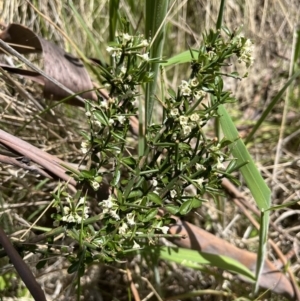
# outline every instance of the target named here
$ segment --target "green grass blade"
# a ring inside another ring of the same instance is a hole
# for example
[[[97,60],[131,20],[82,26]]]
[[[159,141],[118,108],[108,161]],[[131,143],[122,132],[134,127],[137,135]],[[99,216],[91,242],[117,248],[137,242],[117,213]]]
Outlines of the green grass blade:
[[[220,4],[220,7],[217,21],[216,28],[218,30],[220,30],[222,25],[224,10],[225,4],[225,0],[222,0]]]
[[[146,18],[145,23],[145,35],[147,39],[156,37],[152,44],[149,57],[152,58],[160,58],[162,55],[164,41],[165,25],[161,26],[165,22],[165,18],[167,14],[169,0],[160,1],[162,0],[146,0],[145,8],[146,8],[145,14]],[[156,63],[151,66],[151,69],[153,73],[153,81],[146,85],[145,106],[145,125],[149,125],[151,121],[152,114],[154,103],[154,96],[156,91],[157,85],[157,80],[159,64]]]
[[[270,205],[270,199],[271,193],[269,188],[266,184],[257,168],[256,167],[254,162],[243,142],[240,138],[237,130],[224,106],[220,104],[218,111],[220,118],[221,127],[225,137],[233,142],[231,146],[231,150],[233,155],[237,160],[237,166],[245,162],[249,162],[244,166],[240,168],[241,172],[256,202],[258,207],[262,210],[269,209]]]
[[[225,256],[205,253],[193,250],[181,248],[161,247],[160,250],[160,258],[170,261],[178,263],[186,267],[197,269],[201,269],[201,265],[208,265],[213,266],[236,273],[244,276],[253,281],[255,278],[254,274],[246,267],[237,261],[231,258]]]
[[[295,31],[295,36],[296,34],[295,40],[296,40],[294,52],[293,63],[293,74],[297,69],[297,63],[300,58],[300,26],[298,25]],[[298,66],[299,68],[299,65]]]
[[[260,241],[258,249],[258,254],[256,266],[256,280],[254,288],[254,293],[258,292],[259,279],[263,266],[266,253],[266,245],[268,234],[269,216],[269,212],[265,212],[263,211],[270,208],[271,192],[255,165],[253,160],[243,142],[238,136],[238,132],[224,106],[220,104],[218,111],[220,118],[220,124],[225,137],[233,142],[231,146],[232,155],[237,159],[237,166],[247,161],[248,163],[240,169],[245,181],[262,213],[260,225]]]
[[[99,47],[99,44],[95,39],[93,35],[90,31],[86,24],[86,23],[82,18],[76,9],[73,3],[73,1],[69,0],[68,3],[76,19],[80,24],[83,29],[86,33],[88,37],[88,39],[93,46],[96,53],[97,57],[100,61],[104,62],[103,56]]]
[[[119,0],[110,0],[109,3],[109,37],[110,41],[114,41],[117,27],[118,16]]]
[[[259,234],[259,243],[257,255],[256,270],[256,274],[255,272],[256,277],[256,281],[254,286],[253,291],[255,295],[258,293],[259,287],[259,280],[262,270],[263,270],[264,260],[267,254],[267,243],[268,235],[269,219],[270,213],[269,211],[265,212],[262,210],[261,212],[261,216]]]

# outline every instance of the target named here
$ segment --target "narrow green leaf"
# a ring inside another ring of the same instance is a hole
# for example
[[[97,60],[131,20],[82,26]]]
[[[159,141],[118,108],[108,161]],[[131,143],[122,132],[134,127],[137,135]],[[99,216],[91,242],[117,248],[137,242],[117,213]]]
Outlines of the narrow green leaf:
[[[152,45],[150,52],[150,59],[157,58],[161,58],[163,49],[165,30],[165,24],[164,24],[169,2],[168,0],[160,1],[162,0],[146,0],[145,10],[145,35],[147,39],[151,38],[154,39]],[[156,90],[157,86],[157,82],[159,63],[154,63],[151,67],[153,74],[153,81],[146,85],[145,106],[145,122],[146,126],[150,124],[151,120],[154,103],[154,97]]]
[[[176,55],[169,59],[168,60],[167,62],[162,64],[162,66],[166,67],[169,66],[186,63],[190,63],[192,59],[191,51],[189,50],[188,50]],[[194,50],[192,50],[194,57],[198,57],[198,51]]]
[[[192,268],[196,269],[201,268],[201,265],[208,265],[213,266],[236,273],[242,275],[246,277],[250,280],[254,280],[255,278],[254,274],[246,267],[237,261],[231,258],[225,256],[205,253],[189,249],[165,247],[160,247],[160,258],[170,261],[178,263],[186,267]]]
[[[237,159],[236,164],[239,165],[245,162],[249,162],[240,169],[243,176],[257,204],[260,209],[265,210],[270,207],[270,201],[271,193],[269,188],[266,184],[256,166],[253,160],[243,142],[240,138],[237,130],[224,106],[220,104],[218,111],[221,127],[225,137],[233,142],[231,146],[230,146],[233,156]]]

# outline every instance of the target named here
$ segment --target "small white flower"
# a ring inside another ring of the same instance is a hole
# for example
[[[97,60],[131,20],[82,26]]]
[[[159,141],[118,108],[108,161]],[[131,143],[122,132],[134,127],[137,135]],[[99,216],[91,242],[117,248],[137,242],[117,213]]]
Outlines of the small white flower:
[[[200,118],[198,114],[194,113],[190,116],[190,120],[192,121],[196,121],[195,122],[199,120]]]
[[[170,115],[173,116],[177,116],[179,114],[179,110],[177,108],[173,108],[172,110],[171,108]]]
[[[127,215],[126,213],[126,218],[129,225],[131,226],[135,225],[134,216],[135,216],[134,213],[128,213]]]
[[[88,211],[88,207],[85,207],[83,212],[83,216],[85,219],[89,217]]]
[[[171,198],[175,198],[177,194],[176,190],[171,190],[170,193]]]
[[[128,228],[127,224],[123,222],[121,227],[119,227],[119,231],[118,229],[119,234],[123,235],[126,234]]]
[[[148,52],[143,54],[138,54],[137,56],[141,58],[146,61],[149,61],[149,53]]]
[[[188,87],[183,87],[185,88],[181,88],[182,95],[186,96],[190,96],[192,94],[192,90]]]
[[[121,116],[117,116],[117,118],[120,124],[123,124],[126,119],[126,116],[120,115]]]
[[[157,186],[158,182],[156,179],[157,178],[153,178],[151,182],[152,186],[155,187]]]
[[[183,80],[182,81],[180,86],[178,86],[182,89],[183,88],[189,87],[189,83],[187,81]]]
[[[127,42],[130,41],[131,41],[132,37],[132,36],[127,33],[124,33],[123,36],[123,40]]]
[[[199,84],[199,82],[197,78],[193,78],[190,83],[192,87],[197,87]]]
[[[110,195],[107,200],[104,200],[100,203],[98,204],[102,205],[103,208],[111,209],[113,206],[112,196]]]
[[[201,127],[206,124],[207,121],[205,120],[202,120],[202,122],[201,120],[199,124]]]
[[[114,120],[110,118],[108,121],[109,125],[114,125]]]
[[[117,101],[116,100],[114,97],[110,97],[108,100],[108,102],[113,104]]]
[[[187,125],[189,118],[185,116],[180,116],[179,119],[180,124],[183,125]]]
[[[221,158],[218,158],[218,162],[217,163],[216,168],[220,170],[224,170],[225,169],[224,165],[220,159]]]
[[[135,97],[132,99],[132,103],[134,107],[137,107],[139,103],[139,101],[137,97]]]
[[[108,109],[109,105],[108,101],[105,99],[100,102],[100,107],[107,109]]]
[[[194,92],[194,96],[196,100],[198,100],[202,97],[205,97],[206,96],[206,92],[205,92],[202,90],[197,90],[195,91]]]
[[[133,240],[134,244],[132,248],[135,249],[140,249],[141,248],[140,245]]]
[[[91,117],[91,112],[90,111],[86,111],[85,115],[88,117]]]
[[[74,218],[76,223],[80,224],[82,221],[83,220],[81,216],[80,216],[76,213],[75,212],[75,217]]]
[[[141,46],[148,47],[149,45],[148,41],[146,39],[142,40],[141,45]]]
[[[206,167],[204,165],[197,163],[196,162],[196,166],[195,166],[197,171],[202,171],[206,170]]]
[[[121,73],[126,74],[127,68],[124,66],[123,65],[120,69]]]
[[[72,214],[68,214],[68,215],[63,216],[61,220],[66,222],[71,223],[75,222],[75,219],[73,215]]]
[[[196,180],[192,180],[199,185],[201,187],[203,187],[203,182],[204,184],[205,180],[203,177],[200,178]]]
[[[78,202],[76,206],[77,208],[81,205],[83,205],[85,201],[85,197],[81,197]]]
[[[97,191],[99,189],[100,185],[97,181],[92,181],[91,184],[94,190]]]
[[[102,127],[102,125],[100,121],[99,120],[95,120],[92,122],[100,128]]]
[[[120,48],[116,48],[108,46],[106,49],[111,55],[113,57],[117,57],[121,55],[121,50]]]
[[[169,228],[168,226],[164,226],[160,227],[156,227],[159,229],[164,233],[162,234],[168,234]]]
[[[72,202],[72,197],[68,194],[66,197],[66,200],[71,206]]]
[[[110,46],[109,46],[106,48],[107,52],[112,53],[110,52],[114,51],[114,48]]]
[[[210,60],[217,54],[213,51],[210,51],[207,53]]]
[[[63,209],[63,213],[64,215],[68,215],[70,211],[70,208],[66,206],[64,206]]]
[[[112,210],[108,213],[112,216],[111,217],[118,221],[119,219],[120,221],[120,216],[116,213],[117,209],[116,210]]]
[[[91,144],[87,141],[83,141],[81,144],[81,151],[84,155],[85,154],[89,151],[90,145]]]
[[[183,127],[183,131],[184,135],[189,135],[190,134],[192,129],[191,126],[187,125],[184,125]]]

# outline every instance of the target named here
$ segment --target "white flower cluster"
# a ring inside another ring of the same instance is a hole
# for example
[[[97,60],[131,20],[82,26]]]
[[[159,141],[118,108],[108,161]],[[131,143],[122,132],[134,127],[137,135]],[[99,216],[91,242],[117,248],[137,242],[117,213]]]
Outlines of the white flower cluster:
[[[206,121],[204,120],[200,120],[200,116],[198,113],[194,113],[189,116],[182,116],[184,115],[179,116],[179,122],[182,128],[183,135],[186,136],[190,134],[193,128],[197,127],[195,126],[201,127],[204,125]],[[179,112],[175,111],[178,109],[173,109],[171,110],[171,114],[172,116],[176,116],[177,114]],[[176,115],[174,114],[174,110],[176,113]]]
[[[212,146],[211,149],[212,152],[213,150],[214,155],[217,156],[217,160],[216,169],[220,170],[224,170],[226,169],[223,162],[224,162],[224,158],[223,154],[220,150],[221,146],[219,142],[216,146]]]
[[[112,195],[109,195],[108,199],[101,202],[98,204],[103,207],[103,212],[104,214],[108,214],[113,218],[118,221],[119,219],[120,221],[120,216],[117,214],[118,206],[116,202],[116,199],[113,198]]]
[[[193,78],[188,82],[184,80],[182,80],[181,84],[179,87],[183,96],[194,96],[196,100],[200,99],[201,97],[205,97],[207,93],[200,89],[197,89],[199,82],[197,78]]]
[[[240,63],[244,62],[247,68],[250,67],[253,63],[254,59],[252,55],[253,51],[253,44],[251,40],[249,39],[247,39],[241,49],[238,61]],[[238,45],[241,46],[242,42],[242,40],[245,38],[242,36],[240,36],[238,41]]]
[[[113,58],[115,58],[119,59],[121,55],[122,51],[122,49],[121,48],[108,46],[106,49],[108,53],[109,52]]]
[[[112,197],[112,195],[109,195],[108,199],[101,202],[98,204],[103,207],[103,212],[104,214],[108,214],[113,218],[118,221],[120,220],[120,217],[117,212],[118,210],[118,205],[115,198]],[[129,232],[129,228],[135,225],[136,224],[135,219],[135,214],[136,213],[132,212],[126,214],[126,222],[125,219],[122,221],[122,225],[119,227],[118,232],[119,234],[124,235]]]
[[[81,144],[81,151],[84,155],[85,154],[89,151],[90,146],[91,146],[89,141],[83,141]]]
[[[178,108],[172,108],[170,111],[170,116],[175,117],[179,116],[179,121],[179,122],[182,127],[182,129],[183,135],[187,136],[191,133],[192,129],[196,127],[196,126],[201,127],[205,124],[206,121],[202,120],[201,119],[199,114],[198,113],[194,113],[189,116],[181,115],[180,117],[180,113]],[[184,80],[182,80],[181,84],[179,87],[183,96],[187,96],[190,97],[192,96],[197,100],[206,96],[206,92],[196,87],[200,86],[199,85],[199,82],[197,78],[193,78],[188,82]]]
[[[75,207],[74,207],[72,198],[68,195],[66,199],[68,205],[63,207],[62,214],[62,216],[60,220],[69,223],[76,223],[80,224],[83,221],[89,217],[88,214],[88,207],[85,206],[85,198],[81,197]],[[61,211],[60,206],[56,206],[58,212],[60,212]]]
[[[127,33],[122,33],[118,35],[117,36],[119,44],[118,47],[113,47],[109,46],[105,49],[110,53],[110,55],[114,58],[120,59],[122,52],[122,48],[126,47],[126,51],[129,51],[142,48],[148,47],[149,45],[148,41],[146,39],[142,39],[143,37],[142,35],[138,36],[133,36]],[[149,59],[149,55],[150,54],[147,53],[143,54],[138,54],[136,55],[140,57],[144,60],[148,61]],[[134,44],[134,40],[138,40],[138,44]]]

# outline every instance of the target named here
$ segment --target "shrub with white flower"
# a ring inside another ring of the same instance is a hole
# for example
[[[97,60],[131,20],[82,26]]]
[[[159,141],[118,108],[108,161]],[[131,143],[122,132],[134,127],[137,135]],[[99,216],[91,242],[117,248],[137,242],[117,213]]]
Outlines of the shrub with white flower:
[[[101,69],[102,84],[108,89],[109,98],[99,96],[98,101],[86,101],[86,119],[90,126],[88,130],[81,132],[84,140],[81,144],[81,151],[84,155],[81,169],[77,171],[71,170],[67,172],[73,175],[81,189],[76,196],[65,199],[61,191],[57,192],[56,199],[57,214],[55,216],[56,222],[63,223],[73,228],[66,233],[79,242],[92,259],[109,262],[118,260],[128,252],[141,249],[150,244],[157,244],[159,237],[170,237],[169,228],[172,215],[182,216],[200,207],[209,195],[215,196],[219,191],[223,177],[231,178],[234,162],[223,148],[232,142],[225,140],[220,141],[206,134],[206,125],[210,119],[218,117],[218,105],[236,101],[230,93],[224,89],[223,76],[232,76],[223,71],[224,65],[228,66],[228,59],[233,57],[249,66],[252,62],[252,42],[242,37],[236,37],[234,32],[224,38],[220,32],[208,33],[196,56],[192,59],[190,77],[180,81],[176,91],[164,86],[165,93],[152,95],[162,107],[162,118],[155,116],[149,125],[145,124],[143,108],[144,99],[140,93],[147,84],[153,80],[153,66],[162,62],[161,58],[150,58],[149,42],[141,35],[131,35],[129,31],[119,32],[114,42],[107,48],[113,65]],[[99,200],[98,206],[92,216],[88,216],[87,198],[96,196]],[[133,129],[132,118],[140,116],[138,128]],[[108,196],[103,198],[102,189],[108,187]]]

